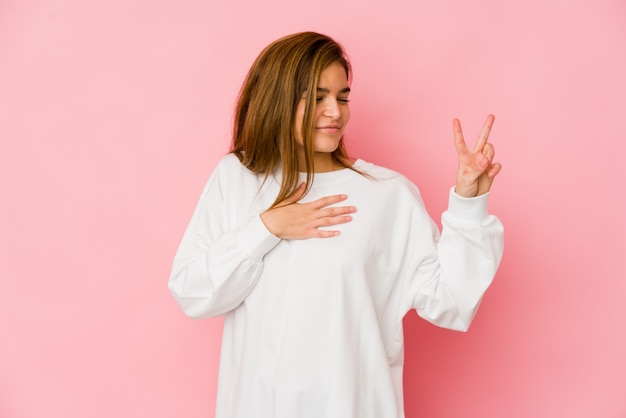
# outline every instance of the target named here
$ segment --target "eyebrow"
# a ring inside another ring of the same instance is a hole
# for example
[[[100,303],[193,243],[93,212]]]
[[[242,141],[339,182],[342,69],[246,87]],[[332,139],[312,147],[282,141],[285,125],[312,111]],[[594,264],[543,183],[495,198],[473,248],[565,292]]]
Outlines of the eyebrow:
[[[317,89],[317,93],[318,92],[329,94],[330,92],[330,90],[326,88],[322,88],[318,87]],[[339,91],[340,94],[344,93],[348,93],[351,91],[350,87],[346,87]]]

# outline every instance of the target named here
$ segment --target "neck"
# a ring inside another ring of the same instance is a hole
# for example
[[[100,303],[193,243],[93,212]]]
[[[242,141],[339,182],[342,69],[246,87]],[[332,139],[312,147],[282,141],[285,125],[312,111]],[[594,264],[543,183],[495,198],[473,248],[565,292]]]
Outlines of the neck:
[[[331,153],[314,153],[314,172],[317,173],[336,171],[345,168],[336,162],[332,157]],[[303,155],[299,162],[299,167],[301,172],[305,171],[305,165]]]

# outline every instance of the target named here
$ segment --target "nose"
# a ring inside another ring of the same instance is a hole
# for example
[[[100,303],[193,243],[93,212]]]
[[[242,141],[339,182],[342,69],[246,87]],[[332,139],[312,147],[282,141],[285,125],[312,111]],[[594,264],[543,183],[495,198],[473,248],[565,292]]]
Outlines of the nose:
[[[324,115],[333,119],[337,119],[340,117],[341,113],[340,109],[339,104],[336,99],[332,99],[330,98],[326,101],[324,111]]]

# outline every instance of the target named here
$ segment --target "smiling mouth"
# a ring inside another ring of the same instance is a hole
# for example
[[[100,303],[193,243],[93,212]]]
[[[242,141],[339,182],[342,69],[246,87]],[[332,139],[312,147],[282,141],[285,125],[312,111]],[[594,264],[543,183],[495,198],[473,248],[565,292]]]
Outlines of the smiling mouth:
[[[325,130],[323,129],[334,130],[338,130],[342,127],[336,125],[332,125],[330,126],[324,126],[316,127],[316,129],[320,129]]]
[[[323,126],[325,127],[320,127],[316,128],[316,132],[323,135],[328,135],[335,136],[340,134],[342,129],[338,126]]]

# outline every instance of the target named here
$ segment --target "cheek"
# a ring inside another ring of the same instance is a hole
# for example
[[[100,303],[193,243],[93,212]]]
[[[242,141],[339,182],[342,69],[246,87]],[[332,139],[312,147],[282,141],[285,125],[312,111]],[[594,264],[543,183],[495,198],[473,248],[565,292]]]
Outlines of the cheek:
[[[317,122],[318,121],[324,117],[323,112],[322,106],[316,106],[315,113],[315,117]]]

